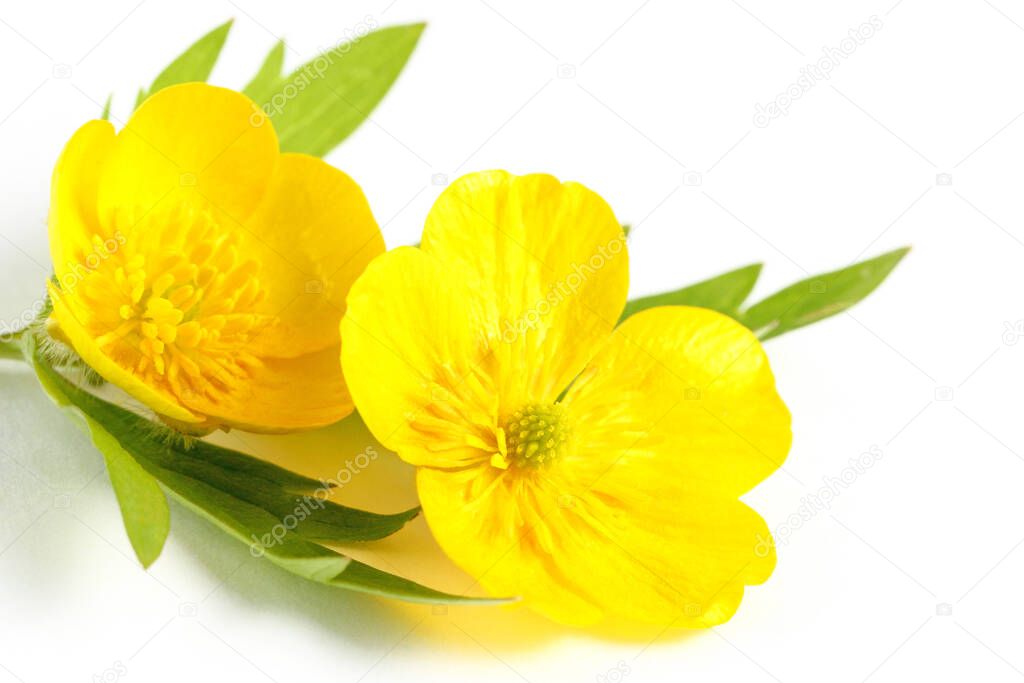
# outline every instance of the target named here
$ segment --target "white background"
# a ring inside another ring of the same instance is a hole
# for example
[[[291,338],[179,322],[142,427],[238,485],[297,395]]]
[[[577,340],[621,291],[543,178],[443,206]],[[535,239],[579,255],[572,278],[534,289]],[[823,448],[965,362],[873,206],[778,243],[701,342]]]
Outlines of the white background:
[[[491,608],[431,610],[313,586],[270,566],[177,505],[165,554],[147,574],[134,562],[99,455],[15,364],[0,369],[0,681],[174,680],[551,681],[765,680],[790,681],[1014,680],[1023,677],[1024,478],[1021,382],[1024,370],[1024,165],[1023,9],[1008,0],[754,3],[635,0],[619,3],[383,0],[338,3],[118,0],[110,2],[6,2],[0,10],[0,317],[12,322],[38,298],[49,270],[45,228],[49,174],[64,141],[115,90],[114,115],[125,118],[135,93],[190,41],[231,16],[237,20],[212,82],[241,87],[278,35],[287,38],[287,65],[296,66],[369,17],[382,24],[427,20],[430,25],[403,76],[369,122],[328,158],[362,182],[390,245],[417,241],[424,216],[441,188],[431,178],[499,166],[516,172],[545,171],[592,186],[635,228],[631,243],[633,295],[676,287],[753,261],[767,263],[755,297],[801,278],[909,243],[915,249],[883,287],[854,311],[767,344],[782,392],[794,414],[795,443],[787,465],[748,497],[774,529],[787,528],[770,582],[750,589],[735,619],[708,632],[688,633],[654,627],[620,634],[563,629],[521,610]],[[303,471],[325,473],[366,445],[356,426],[282,439],[229,436],[224,442],[268,455]],[[364,558],[443,588],[462,590],[470,582],[439,558],[420,519],[394,539],[364,551]],[[768,102],[874,14],[882,27],[766,127],[754,126],[755,104]],[[383,511],[414,502],[409,469],[389,456],[380,460],[344,492],[348,499]],[[876,446],[882,454],[824,509],[797,525],[789,516],[860,454]]]

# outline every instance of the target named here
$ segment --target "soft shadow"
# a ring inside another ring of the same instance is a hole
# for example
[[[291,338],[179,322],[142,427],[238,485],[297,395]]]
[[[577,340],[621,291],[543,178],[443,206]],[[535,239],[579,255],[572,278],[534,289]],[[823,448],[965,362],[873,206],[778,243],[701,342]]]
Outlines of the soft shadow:
[[[302,584],[301,594],[310,596],[311,616],[324,620],[325,625],[348,626],[351,617],[339,620],[337,613],[322,608],[324,600],[368,611],[374,608],[379,618],[396,619],[416,627],[417,637],[437,640],[451,647],[452,623],[467,635],[486,634],[487,647],[499,652],[512,652],[549,645],[564,637],[581,636],[647,644],[657,641],[685,639],[701,633],[660,625],[608,623],[587,629],[564,627],[542,617],[518,604],[434,607],[362,596],[327,597],[344,591],[315,585],[272,567],[264,573],[287,602],[295,601],[288,583]],[[337,424],[321,430],[285,436],[263,436],[233,432],[212,437],[213,442],[243,451],[314,478],[335,481],[333,501],[377,512],[396,512],[417,506],[414,469],[376,441],[357,414]],[[446,592],[482,597],[486,595],[475,581],[447,558],[432,536],[422,515],[388,539],[366,544],[335,546],[341,551],[362,562]],[[252,585],[253,599],[266,599],[266,594],[259,585]],[[361,453],[371,458],[364,468],[357,465],[366,462]]]
[[[243,545],[232,540],[210,522],[181,505],[172,502],[172,535],[166,553],[183,549],[198,560],[214,579],[216,598],[254,605],[275,613],[309,619],[349,642],[377,648],[381,631],[415,630],[416,638],[441,645],[447,649],[478,653],[481,644],[498,655],[551,646],[564,638],[593,637],[644,644],[688,638],[700,633],[662,626],[615,624],[586,629],[563,627],[536,614],[521,605],[435,606],[395,601],[318,584],[293,575],[266,560],[253,558]],[[333,501],[382,513],[403,511],[418,506],[413,468],[374,439],[357,414],[342,422],[321,430],[284,436],[263,436],[236,432],[216,434],[210,440],[309,476],[334,482]],[[377,542],[337,547],[353,558],[436,589],[460,595],[485,596],[476,582],[448,559],[435,542],[424,519],[420,516],[392,537]],[[1,381],[13,402],[26,401],[28,410],[52,412],[55,422],[66,418],[39,391],[32,373],[16,364],[0,364]],[[56,427],[57,440],[66,440],[75,435],[86,441],[68,421],[67,429]],[[160,575],[159,561],[152,571]],[[40,559],[40,571],[48,565]]]

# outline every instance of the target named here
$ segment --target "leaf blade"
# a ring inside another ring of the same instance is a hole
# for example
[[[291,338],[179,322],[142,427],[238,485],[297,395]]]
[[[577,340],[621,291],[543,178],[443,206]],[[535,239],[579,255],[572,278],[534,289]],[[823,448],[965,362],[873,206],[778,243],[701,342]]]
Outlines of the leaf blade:
[[[170,530],[170,511],[166,497],[158,482],[99,424],[86,416],[92,440],[105,459],[108,474],[121,510],[124,526],[136,556],[144,568],[149,568],[161,554]]]
[[[305,519],[297,521],[293,531],[301,536],[326,542],[360,542],[384,538],[396,532],[418,513],[418,509],[392,514],[379,514],[351,508],[326,500],[327,487],[321,482],[289,471],[257,458],[201,441],[190,444],[160,440],[160,433],[148,420],[104,400],[73,385],[44,363],[42,369],[48,381],[76,408],[98,423],[148,471],[162,481],[172,475],[197,481],[239,501],[264,511],[276,520],[275,524],[304,506]],[[308,514],[311,507],[316,507],[316,515]]]
[[[880,285],[911,249],[904,247],[852,265],[845,268],[804,279],[777,292],[752,306],[742,313],[739,320],[755,332],[764,341],[843,312],[862,300]]]
[[[278,41],[268,53],[262,65],[249,83],[243,88],[243,93],[256,102],[263,102],[272,96],[282,80],[282,73],[284,61],[284,51],[285,45],[283,41]]]
[[[762,269],[762,264],[758,263],[746,266],[674,291],[649,296],[628,301],[618,323],[643,310],[657,306],[676,305],[694,306],[712,309],[735,318],[741,306],[755,285]]]
[[[167,87],[183,83],[199,81],[204,82],[208,79],[218,59],[233,23],[233,19],[215,28],[200,38],[177,57],[156,77],[148,90],[141,90],[136,106],[147,97]]]
[[[92,417],[75,403],[67,388],[70,384],[60,378],[35,351],[32,341],[29,337],[26,342],[33,366],[43,388],[58,406],[73,411],[80,418],[91,439],[104,458],[111,483],[120,508],[124,527],[137,558],[145,569],[151,566],[161,553],[170,530],[170,513],[166,498],[157,481]]]
[[[304,64],[281,81],[280,93],[273,93],[257,103],[265,107],[278,134],[281,151],[323,156],[339,144],[363,122],[386,94],[399,75],[416,45],[424,28],[425,24],[410,24],[379,29],[325,53]],[[281,94],[285,101],[275,104],[276,94]],[[290,84],[295,92],[289,99],[287,95]]]
[[[406,579],[380,570],[353,559],[344,572],[329,581],[332,585],[341,586],[361,592],[388,597],[401,596],[405,601],[435,604],[458,604],[467,601],[463,598],[427,588],[425,592],[422,586]],[[471,598],[473,604],[501,604],[513,601],[502,598]]]
[[[142,428],[147,420],[107,402],[71,383],[46,362],[36,350],[29,348],[41,384],[58,405],[71,409],[102,433],[100,440],[110,438],[152,478],[188,507],[247,545],[257,554],[292,573],[306,579],[346,589],[409,601],[452,604],[492,603],[502,600],[451,595],[355,562],[345,555],[312,541],[299,526],[288,528],[277,511],[264,507],[268,477],[281,476],[283,481],[301,488],[318,482],[248,456],[211,445],[214,450],[204,452],[231,463],[225,476],[251,476],[249,483],[258,491],[252,500],[225,489],[223,481],[215,480],[216,485],[201,479],[210,470],[196,470],[193,466],[174,468],[181,451],[168,444],[154,448],[153,434]],[[394,515],[374,515],[379,519],[405,523],[409,513]],[[345,514],[349,509],[329,502],[328,507],[336,515]],[[149,447],[143,449],[133,437],[147,434]],[[358,534],[341,534],[349,539],[358,538]]]

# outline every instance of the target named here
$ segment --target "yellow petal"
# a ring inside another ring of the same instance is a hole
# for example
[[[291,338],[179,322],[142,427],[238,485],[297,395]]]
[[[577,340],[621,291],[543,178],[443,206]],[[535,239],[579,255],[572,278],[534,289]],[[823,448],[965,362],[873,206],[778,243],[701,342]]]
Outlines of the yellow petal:
[[[72,137],[66,145],[55,167],[51,184],[51,202],[48,222],[50,249],[55,273],[58,279],[77,278],[76,265],[82,266],[93,249],[92,239],[95,234],[109,237],[100,226],[97,211],[97,197],[98,179],[115,139],[113,126],[109,122],[96,120],[85,123]]]
[[[628,259],[623,232],[610,207],[597,195],[578,183],[561,183],[554,177],[540,174],[517,177],[501,170],[467,175],[454,182],[438,199],[427,218],[422,247],[458,274],[463,283],[461,296],[473,299],[486,316],[489,336],[501,342],[494,346],[501,370],[498,380],[503,412],[515,410],[527,401],[552,402],[576,375],[616,323],[626,300],[628,285]]]
[[[727,317],[702,309],[670,307],[647,310],[629,319],[610,338],[563,399],[572,433],[568,450],[548,467],[501,470],[485,464],[454,472],[423,468],[418,475],[420,498],[431,529],[446,552],[494,595],[521,595],[527,604],[558,621],[582,625],[609,618],[700,628],[724,622],[737,610],[745,585],[760,583],[770,575],[775,561],[773,542],[764,521],[736,498],[782,464],[790,444],[789,414],[777,393],[765,355],[753,334]]]
[[[345,299],[352,284],[373,258],[384,252],[384,242],[367,200],[358,184],[347,175],[319,159],[307,155],[285,154],[281,158],[266,198],[245,226],[246,256],[261,262],[259,277],[269,297],[256,310],[279,319],[280,323],[270,328],[255,340],[264,355],[290,357],[338,345],[340,320],[345,309]]]
[[[739,606],[745,584],[762,582],[771,572],[776,556],[764,520],[742,503],[703,493],[680,495],[640,508],[586,490],[560,471],[525,478],[484,466],[452,471],[420,468],[416,485],[431,530],[446,553],[493,595],[520,596],[525,604],[554,620],[573,625],[589,625],[608,619],[654,623],[668,627],[706,628],[728,620]]]
[[[636,490],[646,492],[650,498],[679,493],[680,481],[691,490],[713,490],[732,497],[740,496],[777,469],[784,462],[791,443],[790,414],[777,393],[768,360],[757,338],[746,328],[724,315],[705,309],[685,307],[659,307],[636,314],[621,325],[563,399],[575,428],[577,449],[569,460],[579,478],[607,491]]]
[[[140,381],[137,376],[103,353],[92,336],[81,324],[79,316],[84,314],[74,310],[52,283],[48,283],[49,294],[53,305],[52,319],[58,324],[59,332],[81,357],[85,363],[108,381],[122,389],[154,411],[183,423],[201,423],[203,419],[180,404],[174,396]]]
[[[239,92],[200,83],[189,83],[163,89],[142,103],[119,134],[99,183],[99,211],[101,220],[107,225],[127,229],[164,201],[177,202],[186,201],[212,208],[236,221],[247,219],[264,195],[279,155],[276,135],[270,122],[253,102]]]
[[[227,426],[258,433],[276,433],[321,427],[337,422],[351,413],[353,406],[338,361],[339,349],[335,346],[302,356],[284,359],[271,358],[263,359],[252,370],[248,380],[233,386],[231,392],[214,400],[194,395],[182,397],[183,402],[194,411],[207,415],[211,427]]]
[[[487,457],[498,449],[494,437],[497,397],[491,382],[491,359],[481,333],[486,325],[479,311],[473,309],[460,274],[419,249],[404,247],[390,251],[373,261],[352,288],[348,298],[348,310],[341,324],[343,366],[347,381],[365,422],[379,440],[410,463],[448,467]]]

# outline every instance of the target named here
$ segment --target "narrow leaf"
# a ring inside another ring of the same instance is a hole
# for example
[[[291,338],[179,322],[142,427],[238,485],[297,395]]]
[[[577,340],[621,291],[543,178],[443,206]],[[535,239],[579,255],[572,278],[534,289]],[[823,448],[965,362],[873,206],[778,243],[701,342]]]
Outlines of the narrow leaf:
[[[246,455],[199,441],[191,447],[172,441],[160,441],[160,430],[147,420],[110,403],[72,384],[49,364],[33,347],[29,349],[41,384],[57,403],[85,416],[101,449],[126,457],[130,464],[114,459],[111,480],[133,479],[137,466],[186,505],[250,547],[250,551],[306,579],[358,591],[406,600],[452,603],[496,602],[491,600],[445,594],[361,564],[314,541],[341,542],[375,539],[390,535],[416,514],[415,510],[393,515],[382,515],[351,509],[322,499],[317,493],[324,490],[322,483]],[[132,499],[127,506],[137,518],[145,508]]]
[[[619,322],[643,310],[657,306],[680,305],[703,307],[718,311],[735,318],[738,314],[741,306],[755,285],[762,269],[762,264],[752,264],[678,290],[632,300],[627,303]]]
[[[141,564],[147,568],[159,557],[169,532],[170,514],[166,498],[158,483],[93,417],[73,400],[74,394],[81,392],[59,375],[37,352],[30,334],[24,339],[26,352],[31,358],[42,387],[56,404],[74,413],[89,434],[94,444],[104,457],[110,479],[121,510],[123,522],[130,542]]]
[[[183,83],[199,81],[205,83],[217,61],[233,22],[229,20],[206,34],[187,49],[158,75],[146,93],[140,90],[140,98],[144,99],[164,88]]]
[[[365,120],[394,83],[416,45],[424,27],[423,23],[380,29],[323,53],[284,78],[273,91],[259,102],[271,119],[278,135],[282,152],[295,152],[323,156],[339,144]]]
[[[409,580],[387,573],[353,559],[344,572],[329,582],[334,585],[386,597],[398,597],[412,602],[445,603],[463,602],[467,599],[459,598],[453,600],[451,595],[425,588]],[[476,603],[507,603],[508,599],[491,599],[483,598],[472,600]]]
[[[281,82],[285,51],[285,45],[283,41],[279,41],[269,52],[259,70],[242,92],[256,102],[262,103],[271,98]]]
[[[862,300],[884,281],[889,274],[909,251],[909,247],[898,249],[842,269],[802,280],[772,295],[750,308],[738,318],[763,340],[769,339],[829,317],[846,310]]]
[[[172,473],[160,477],[172,493],[187,506],[225,531],[248,545],[254,555],[262,556],[290,572],[308,580],[354,591],[407,601],[437,604],[485,604],[509,602],[505,599],[473,598],[454,595],[434,590],[409,580],[371,567],[332,550],[292,534],[281,536],[279,542],[263,543],[260,531],[276,521],[259,509],[244,503],[200,482]]]
[[[299,475],[257,458],[201,441],[187,444],[168,436],[157,426],[132,412],[111,404],[73,385],[44,364],[43,370],[72,404],[100,425],[148,471],[163,482],[171,475],[186,477],[265,512],[273,521],[264,532],[292,515],[297,517],[287,530],[314,540],[339,543],[378,540],[396,532],[418,513],[417,509],[394,514],[377,514],[340,505],[325,499],[330,489],[321,482]]]
[[[110,94],[105,102],[100,118],[105,121],[109,120],[110,116],[113,94]]]
[[[127,535],[138,559],[147,568],[160,556],[170,529],[170,513],[165,494],[155,479],[143,469],[135,459],[99,424],[87,417],[87,421],[93,442],[104,457],[108,473],[120,507]]]

